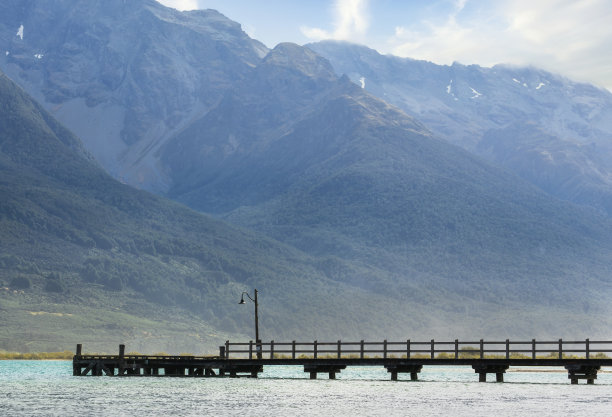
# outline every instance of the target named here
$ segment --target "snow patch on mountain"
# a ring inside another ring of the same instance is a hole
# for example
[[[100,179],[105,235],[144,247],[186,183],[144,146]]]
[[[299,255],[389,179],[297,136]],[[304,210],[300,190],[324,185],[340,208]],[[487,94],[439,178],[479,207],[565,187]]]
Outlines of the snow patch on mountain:
[[[362,89],[365,89],[365,79],[366,81],[365,77],[360,77],[359,81]]]
[[[540,89],[547,84],[540,82],[538,86],[537,85],[536,90],[540,90]]]
[[[457,98],[452,90],[453,80],[450,80],[449,84],[446,89],[447,93],[453,97],[455,101],[458,101],[458,98]]]
[[[528,87],[527,83],[521,81],[515,78],[512,78],[513,81],[518,84],[522,85],[523,87],[528,88]]]
[[[17,37],[20,37],[21,40],[23,40],[24,34],[24,27],[22,23],[19,28],[16,34]]]
[[[34,56],[35,58],[40,60],[41,59],[45,56],[42,54],[35,54]]]
[[[478,91],[471,87],[470,88],[471,90],[474,95],[470,98],[473,99],[475,99],[482,96],[482,94],[478,92]]]
[[[541,151],[540,154],[546,158],[544,159],[546,159],[551,162],[554,162],[554,159],[551,153],[547,151]]]

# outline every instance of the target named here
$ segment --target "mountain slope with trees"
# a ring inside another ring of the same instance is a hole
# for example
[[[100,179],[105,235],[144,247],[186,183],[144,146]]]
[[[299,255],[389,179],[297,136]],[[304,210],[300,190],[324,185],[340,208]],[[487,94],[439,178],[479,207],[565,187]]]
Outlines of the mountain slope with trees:
[[[88,349],[110,350],[124,341],[136,349],[189,350],[203,351],[213,349],[230,335],[243,338],[252,331],[252,310],[237,306],[241,292],[256,287],[260,290],[262,333],[270,337],[289,337],[299,329],[313,337],[335,334],[337,326],[373,330],[375,321],[384,322],[384,317],[371,321],[372,314],[350,304],[334,302],[337,292],[363,301],[371,297],[368,293],[328,279],[319,270],[318,262],[307,255],[257,234],[234,228],[169,201],[118,183],[93,162],[75,137],[55,121],[6,77],[0,74],[0,229],[1,233],[0,280],[4,284],[0,296],[3,325],[0,334],[0,348],[15,350],[60,350],[72,348],[75,343],[84,343]],[[338,309],[346,309],[346,314],[336,314]],[[312,299],[302,300],[303,292]]]
[[[283,43],[271,51],[249,79],[235,89],[220,105],[167,143],[161,159],[174,182],[169,195],[197,209],[219,215],[235,223],[256,229],[315,256],[329,257],[328,274],[338,280],[394,297],[400,294],[407,300],[424,300],[433,311],[447,308],[458,295],[500,305],[501,312],[512,303],[533,303],[572,309],[607,308],[590,289],[609,291],[610,223],[606,217],[550,197],[535,187],[432,135],[425,126],[393,107],[377,99],[345,78],[335,78],[328,63],[305,48]],[[459,305],[452,306],[457,311],[470,311]]]

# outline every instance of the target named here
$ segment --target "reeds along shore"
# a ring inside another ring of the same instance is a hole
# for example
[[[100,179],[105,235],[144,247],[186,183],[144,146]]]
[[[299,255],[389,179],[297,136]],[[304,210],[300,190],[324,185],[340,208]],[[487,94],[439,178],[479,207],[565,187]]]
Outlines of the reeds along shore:
[[[39,352],[29,353],[7,352],[0,352],[0,360],[73,360],[74,352],[68,350],[61,352]]]

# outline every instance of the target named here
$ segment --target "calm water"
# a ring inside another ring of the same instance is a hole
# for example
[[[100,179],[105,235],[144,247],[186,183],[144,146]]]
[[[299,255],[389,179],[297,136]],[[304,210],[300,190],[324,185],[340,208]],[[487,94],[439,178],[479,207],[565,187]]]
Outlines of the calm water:
[[[600,373],[594,386],[570,385],[565,372],[508,372],[505,376],[506,384],[480,383],[470,367],[424,367],[419,382],[401,381],[391,382],[384,368],[350,368],[337,375],[337,380],[329,381],[324,373],[319,380],[310,381],[300,367],[267,367],[260,379],[214,379],[73,377],[71,361],[0,361],[0,416],[194,416],[217,415],[262,416],[308,415],[317,416],[369,415],[376,416],[531,416],[612,416],[612,374]]]

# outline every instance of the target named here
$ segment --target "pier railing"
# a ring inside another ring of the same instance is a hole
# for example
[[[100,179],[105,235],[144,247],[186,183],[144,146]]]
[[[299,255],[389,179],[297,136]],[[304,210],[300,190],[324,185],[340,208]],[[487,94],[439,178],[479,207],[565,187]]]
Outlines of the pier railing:
[[[355,342],[338,341],[334,342],[300,342],[296,341],[286,342],[257,342],[252,341],[239,343],[227,341],[220,349],[220,357],[227,359],[251,359],[262,358],[271,359],[336,358],[340,359],[353,358],[358,359],[379,358],[434,359],[540,359],[604,359],[612,357],[612,341],[570,340],[559,339],[554,341],[546,340],[542,341],[534,339],[523,341],[486,341],[481,339],[477,341],[410,341],[395,342],[385,340],[381,342],[368,342],[363,340]]]
[[[356,342],[337,341],[333,342],[274,342],[262,342],[232,343],[228,341],[221,347],[218,356],[166,355],[142,355],[125,353],[125,345],[119,345],[119,355],[82,355],[82,344],[77,345],[76,354],[73,359],[73,376],[80,376],[123,376],[230,377],[249,376],[256,379],[265,366],[294,365],[302,366],[312,379],[316,379],[318,374],[327,373],[331,379],[348,366],[384,366],[395,382],[400,374],[409,374],[412,381],[418,380],[418,375],[424,366],[446,365],[469,366],[478,374],[480,382],[486,382],[487,374],[495,374],[496,382],[503,382],[505,372],[512,366],[564,366],[573,385],[582,379],[593,384],[601,367],[612,367],[612,341],[592,341],[588,339],[578,341],[533,339],[524,341],[434,341],[367,342],[363,340]]]

